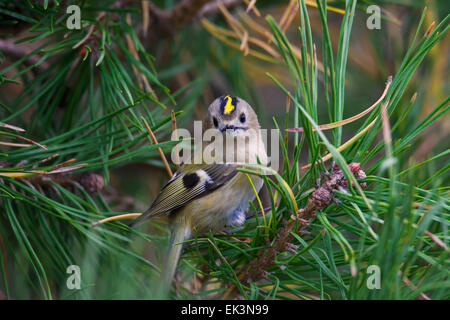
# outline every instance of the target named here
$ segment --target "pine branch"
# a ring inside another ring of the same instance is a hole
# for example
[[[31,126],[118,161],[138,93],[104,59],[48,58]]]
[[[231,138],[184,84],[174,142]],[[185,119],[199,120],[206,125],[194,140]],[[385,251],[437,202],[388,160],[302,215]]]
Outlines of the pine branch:
[[[315,190],[311,195],[306,205],[295,217],[284,224],[273,241],[268,244],[269,248],[260,251],[258,255],[247,265],[242,269],[238,278],[240,282],[248,286],[250,282],[256,282],[267,277],[267,270],[275,264],[275,259],[277,254],[282,252],[295,250],[296,246],[292,244],[294,237],[291,233],[297,224],[297,229],[296,233],[300,235],[308,233],[306,229],[309,225],[311,220],[315,217],[316,211],[325,208],[333,202],[337,202],[333,195],[334,190],[347,191],[348,183],[343,172],[336,163],[333,163],[331,173],[323,173],[324,181]],[[351,163],[348,166],[357,179],[362,179],[366,177],[364,171],[360,169],[360,163]],[[236,288],[233,284],[225,293],[222,299],[231,299],[236,293]],[[365,187],[365,183],[361,183],[361,187]]]
[[[149,2],[148,6],[150,11],[150,30],[152,31],[149,36],[153,39],[157,37],[171,37],[175,34],[177,30],[193,20],[198,14],[205,4],[206,4],[212,0],[182,0],[170,9],[164,10],[159,9],[153,2]]]
[[[47,61],[43,61],[38,64],[41,58],[39,55],[30,55],[32,49],[17,45],[16,45],[12,39],[7,40],[3,39],[0,39],[0,50],[5,56],[16,59],[21,59],[26,57],[24,63],[29,66],[34,66],[35,69],[40,72],[46,70],[49,65]]]

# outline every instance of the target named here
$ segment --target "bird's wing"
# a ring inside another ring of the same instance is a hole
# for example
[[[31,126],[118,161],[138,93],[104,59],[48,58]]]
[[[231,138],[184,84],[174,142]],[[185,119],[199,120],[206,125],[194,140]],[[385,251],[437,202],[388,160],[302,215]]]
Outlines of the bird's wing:
[[[236,165],[226,164],[188,164],[183,166],[174,174],[172,178],[162,189],[152,204],[139,218],[134,221],[133,225],[154,217],[164,214],[168,214],[174,210],[183,206],[195,199],[206,195],[224,184],[231,179],[238,173]]]

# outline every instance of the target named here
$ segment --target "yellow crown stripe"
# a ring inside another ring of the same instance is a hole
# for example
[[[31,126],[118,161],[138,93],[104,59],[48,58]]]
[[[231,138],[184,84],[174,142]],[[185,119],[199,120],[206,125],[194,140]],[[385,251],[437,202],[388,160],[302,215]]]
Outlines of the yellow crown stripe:
[[[235,108],[235,107],[232,103],[232,98],[228,95],[224,98],[227,99],[226,106],[225,104],[224,110],[224,114],[230,114]]]

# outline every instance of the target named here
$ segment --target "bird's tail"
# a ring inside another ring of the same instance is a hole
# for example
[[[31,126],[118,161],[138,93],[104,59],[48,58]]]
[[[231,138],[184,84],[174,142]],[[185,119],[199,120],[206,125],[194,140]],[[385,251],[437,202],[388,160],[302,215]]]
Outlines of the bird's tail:
[[[146,220],[149,219],[153,218],[153,216],[151,215],[153,208],[151,205],[146,211],[145,211],[138,217],[129,224],[129,227],[132,228],[136,226]]]
[[[161,283],[161,292],[164,298],[170,290],[171,285],[177,266],[180,255],[182,248],[182,244],[178,243],[184,241],[188,231],[186,224],[175,224],[172,233],[170,244],[170,248],[168,256],[166,260],[164,269],[162,270]]]

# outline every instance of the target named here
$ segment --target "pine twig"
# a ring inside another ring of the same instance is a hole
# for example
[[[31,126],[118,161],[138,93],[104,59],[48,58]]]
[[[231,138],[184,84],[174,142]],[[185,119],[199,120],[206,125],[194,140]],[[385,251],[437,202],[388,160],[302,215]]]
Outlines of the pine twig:
[[[158,147],[157,149],[162,160],[169,175],[169,177],[173,177],[173,173],[167,160],[162,150],[162,148]],[[147,130],[154,144],[157,145],[158,143],[157,139],[147,122],[143,117],[142,119]]]
[[[347,190],[348,183],[343,172],[336,163],[333,163],[331,173],[329,174],[324,174],[325,178],[321,185],[317,187],[308,200],[306,206],[298,211],[297,215],[290,220],[281,228],[276,236],[269,245],[269,248],[260,251],[258,255],[248,264],[243,267],[239,273],[238,280],[247,286],[251,282],[256,282],[266,277],[266,270],[275,264],[275,259],[277,254],[294,247],[291,242],[294,238],[291,233],[297,223],[297,234],[304,234],[311,221],[315,216],[317,210],[326,207],[336,200],[333,195],[333,190]],[[352,163],[348,165],[353,174],[359,179],[365,178],[365,173],[360,168],[360,163]],[[237,293],[236,286],[233,284],[222,297],[222,299],[232,299]],[[365,188],[365,182],[360,185]]]
[[[104,180],[102,176],[98,174],[94,173],[87,172],[80,174],[69,174],[62,172],[63,173],[48,174],[44,174],[28,177],[19,178],[24,183],[30,184],[38,189],[42,190],[42,187],[48,188],[53,187],[52,182],[54,182],[65,188],[70,188],[74,186],[80,186],[87,191],[92,194],[98,193],[103,189],[104,185]]]
[[[172,109],[171,112],[171,118],[172,130],[174,134],[173,138],[174,140],[178,140],[177,129],[177,125],[175,113]],[[180,161],[178,151],[178,146],[176,145],[174,146],[175,160],[178,169],[180,166]]]

